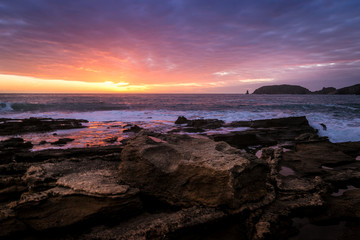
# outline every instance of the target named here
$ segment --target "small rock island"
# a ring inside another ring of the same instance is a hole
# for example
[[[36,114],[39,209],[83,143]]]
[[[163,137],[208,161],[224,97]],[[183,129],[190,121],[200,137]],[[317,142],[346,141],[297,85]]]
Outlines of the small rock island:
[[[285,85],[278,85],[264,86],[259,88],[255,90],[253,94],[310,94],[311,92],[311,91],[303,87],[295,85],[289,85],[283,84]]]

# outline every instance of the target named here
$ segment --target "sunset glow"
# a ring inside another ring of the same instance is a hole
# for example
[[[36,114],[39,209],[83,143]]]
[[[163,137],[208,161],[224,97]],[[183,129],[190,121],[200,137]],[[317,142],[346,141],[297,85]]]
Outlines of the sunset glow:
[[[323,1],[245,1],[150,1],[67,1],[30,0],[32,1],[0,1],[0,92],[84,92],[175,93],[243,93],[247,90],[252,90],[265,84],[297,84],[316,90],[324,86],[342,87],[358,83],[360,78],[360,34],[359,1],[338,1],[330,3]]]

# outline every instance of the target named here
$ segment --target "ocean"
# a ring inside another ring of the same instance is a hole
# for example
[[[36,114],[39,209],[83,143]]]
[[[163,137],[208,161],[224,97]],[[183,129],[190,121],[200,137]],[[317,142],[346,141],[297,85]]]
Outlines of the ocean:
[[[85,119],[89,121],[87,129],[60,130],[55,133],[35,133],[18,135],[26,140],[30,140],[35,144],[43,140],[49,141],[61,137],[72,137],[76,140],[64,147],[76,147],[95,146],[107,144],[105,140],[110,137],[117,136],[118,140],[113,144],[119,144],[122,139],[128,137],[130,133],[122,132],[127,124],[135,124],[144,128],[161,132],[166,132],[174,129],[174,122],[178,116],[184,116],[189,119],[204,118],[214,118],[223,120],[227,122],[243,120],[253,120],[294,116],[306,116],[311,126],[319,130],[320,136],[327,136],[333,142],[360,141],[360,95],[255,95],[233,94],[0,94],[0,118],[13,118],[18,119],[31,117],[68,118]],[[214,132],[228,132],[242,129],[223,128]],[[43,145],[34,147],[34,150],[56,147]],[[326,124],[326,130],[319,124]],[[8,138],[8,136],[2,136],[0,140]]]

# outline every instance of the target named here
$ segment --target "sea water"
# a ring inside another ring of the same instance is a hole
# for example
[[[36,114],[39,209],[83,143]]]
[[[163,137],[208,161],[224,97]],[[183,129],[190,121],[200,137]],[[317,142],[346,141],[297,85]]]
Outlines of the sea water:
[[[243,120],[252,120],[298,116],[306,116],[311,126],[319,130],[320,136],[327,136],[333,142],[360,141],[360,95],[255,95],[233,94],[0,94],[0,118],[14,118],[19,119],[32,117],[68,118],[87,119],[89,128],[84,129],[56,131],[56,136],[48,134],[26,134],[20,136],[33,142],[55,138],[72,136],[77,140],[67,146],[76,147],[103,145],[107,137],[119,136],[118,142],[127,135],[122,131],[127,124],[136,124],[144,128],[162,132],[166,132],[174,128],[174,122],[178,116],[184,116],[189,119],[204,118],[214,118],[223,120],[227,122]],[[216,131],[224,132],[238,130],[240,129],[225,128]],[[326,129],[320,125],[325,124]]]

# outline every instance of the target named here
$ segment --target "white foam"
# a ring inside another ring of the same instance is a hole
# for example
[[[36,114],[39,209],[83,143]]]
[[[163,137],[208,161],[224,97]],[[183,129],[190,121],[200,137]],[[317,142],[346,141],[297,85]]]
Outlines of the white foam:
[[[180,111],[158,110],[135,111],[125,110],[115,110],[111,111],[81,112],[51,112],[33,113],[29,112],[12,114],[2,114],[3,117],[14,118],[42,117],[55,118],[66,118],[85,119],[94,122],[114,121],[128,123],[134,123],[142,127],[153,129],[158,128],[165,131],[170,130],[178,116],[184,116],[189,119],[204,118],[216,118],[224,121],[228,123],[234,121],[241,121],[265,119],[278,118],[294,116],[306,116],[311,126],[318,130],[320,136],[327,136],[333,142],[360,141],[360,119],[347,119],[344,117],[340,117],[322,113],[290,112],[275,111],[265,112],[236,111],[232,110],[220,111]],[[327,130],[324,130],[320,123],[327,125]],[[224,131],[233,131],[235,130],[227,129]]]
[[[13,108],[12,108],[10,103],[6,102],[2,103],[0,103],[1,104],[0,107],[0,112],[5,113],[5,112],[9,112],[13,111]],[[2,106],[5,105],[4,107]]]
[[[341,142],[356,141],[360,141],[360,119],[353,119],[351,120],[343,118],[335,118],[330,115],[320,114],[314,114],[307,116],[310,124],[313,128],[317,129],[320,136],[327,136],[331,142]],[[325,124],[327,129],[325,131],[321,125],[321,123]]]

